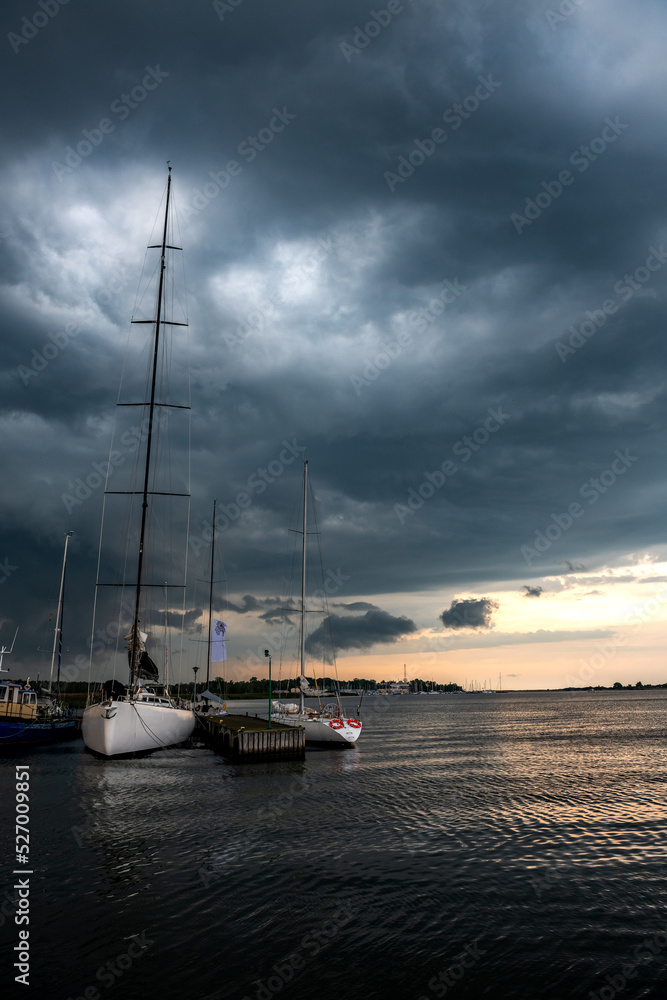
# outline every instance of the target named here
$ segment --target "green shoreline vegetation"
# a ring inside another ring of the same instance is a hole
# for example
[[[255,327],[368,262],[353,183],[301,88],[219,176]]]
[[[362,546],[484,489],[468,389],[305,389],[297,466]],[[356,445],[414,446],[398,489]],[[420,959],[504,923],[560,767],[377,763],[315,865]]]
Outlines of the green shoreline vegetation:
[[[251,677],[248,681],[224,681],[218,677],[209,683],[210,691],[227,703],[237,700],[265,700],[268,696],[268,678]],[[626,684],[616,681],[612,686],[592,685],[577,687],[534,689],[512,689],[495,692],[500,695],[539,692],[567,692],[666,689],[667,684],[645,684],[638,680],[635,684]],[[357,698],[371,691],[383,694],[389,693],[388,683],[365,678],[356,678],[345,683],[345,687],[339,692],[341,697]],[[61,682],[60,700],[73,708],[85,708],[88,685],[84,682]],[[439,693],[461,693],[480,694],[481,692],[465,692],[461,686],[454,683],[442,684],[415,679],[409,682],[409,693],[414,694],[420,691],[435,691]],[[293,699],[299,696],[299,678],[284,680],[280,685],[272,680],[272,697]],[[173,697],[192,699],[194,684],[190,682],[168,686]],[[317,687],[322,697],[334,697],[337,684],[334,678],[317,679]],[[206,682],[197,682],[197,691],[200,695],[206,688]],[[315,690],[316,678],[306,678]],[[39,690],[40,683],[33,681],[32,686]],[[26,683],[19,679],[16,683]]]

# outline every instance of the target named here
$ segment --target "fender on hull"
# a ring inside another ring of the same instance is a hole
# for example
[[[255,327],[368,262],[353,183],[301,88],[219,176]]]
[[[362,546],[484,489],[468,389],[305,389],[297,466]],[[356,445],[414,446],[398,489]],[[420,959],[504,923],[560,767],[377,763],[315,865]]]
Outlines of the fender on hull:
[[[344,718],[334,719],[319,719],[305,718],[299,714],[294,715],[275,713],[272,718],[285,724],[295,726],[304,726],[306,744],[316,744],[322,746],[339,746],[343,747],[353,745],[357,740],[361,732],[361,722],[355,728],[349,724],[349,720]],[[336,727],[330,726],[332,722],[342,724]]]

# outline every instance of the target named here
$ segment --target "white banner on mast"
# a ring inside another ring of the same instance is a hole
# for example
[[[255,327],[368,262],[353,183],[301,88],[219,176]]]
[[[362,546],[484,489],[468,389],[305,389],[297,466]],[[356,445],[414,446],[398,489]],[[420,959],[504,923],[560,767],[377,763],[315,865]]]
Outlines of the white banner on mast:
[[[226,644],[226,638],[227,625],[224,621],[218,620],[214,620],[213,624],[211,650],[211,662],[219,662],[227,659]]]

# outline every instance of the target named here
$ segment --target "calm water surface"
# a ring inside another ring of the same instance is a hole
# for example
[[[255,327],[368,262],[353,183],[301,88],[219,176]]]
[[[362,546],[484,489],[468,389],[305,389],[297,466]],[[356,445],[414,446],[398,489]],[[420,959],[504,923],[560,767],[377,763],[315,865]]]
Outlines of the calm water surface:
[[[162,751],[144,759],[105,761],[88,754],[80,741],[49,749],[5,752],[0,763],[3,783],[2,987],[14,982],[9,953],[18,940],[11,907],[14,765],[31,763],[31,991],[16,986],[17,995],[63,1000],[85,996],[192,1000],[288,997],[292,1000],[366,1000],[370,997],[532,998],[667,997],[667,911],[665,807],[667,691],[368,698],[364,706],[364,730],[358,747],[345,751],[309,751],[305,762],[235,766],[205,748]]]

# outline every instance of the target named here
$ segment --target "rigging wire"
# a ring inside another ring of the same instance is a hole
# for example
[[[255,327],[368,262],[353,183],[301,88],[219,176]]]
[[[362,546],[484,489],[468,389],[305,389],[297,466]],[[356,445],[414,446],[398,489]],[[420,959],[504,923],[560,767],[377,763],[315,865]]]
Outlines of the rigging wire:
[[[331,625],[331,617],[328,602],[328,597],[325,584],[321,538],[314,496],[311,483],[309,481],[311,500],[311,507],[312,513],[318,545],[318,551],[320,571],[320,578],[322,582],[323,605],[324,611],[324,629],[328,631],[329,642],[330,640],[332,662],[336,687],[336,695],[339,712],[341,711],[340,700],[340,681],[339,681],[333,636]],[[325,667],[325,650],[323,645],[323,674]]]
[[[128,444],[123,440],[121,410],[116,408],[111,437],[110,460],[107,464],[99,539],[93,617],[93,627],[88,668],[88,697],[92,689],[93,657],[101,640],[95,638],[97,623],[102,608],[100,587],[102,574],[106,573],[107,550],[119,536],[125,539],[125,545],[121,547],[121,572],[115,628],[110,621],[102,633],[105,674],[112,658],[115,681],[121,637],[127,629],[123,621],[131,601],[127,592],[135,589],[136,529],[136,512],[141,499],[135,492],[145,460],[147,443],[146,429],[152,371],[152,357],[156,333],[154,324],[148,323],[146,337],[140,328],[129,325],[117,402],[121,406],[132,404],[133,421],[140,414],[140,424],[134,427]],[[169,540],[174,538],[179,520],[172,505],[162,512],[157,496],[153,496],[146,524],[146,580],[157,573],[162,580],[165,574],[174,575],[175,553]],[[170,422],[154,418],[155,447],[151,486],[152,492],[174,492],[175,481],[170,461],[171,442],[175,435]],[[132,317],[134,323],[143,312],[145,304],[159,277],[161,257],[154,263],[149,259],[164,210],[168,181],[156,213],[137,286]],[[161,321],[158,367],[157,403],[170,403],[173,397],[169,363],[173,358],[173,331],[182,329]],[[116,466],[111,460],[119,436],[126,453],[133,451],[133,463],[123,471],[129,489],[124,498],[124,515],[113,517],[113,501],[121,498],[109,495],[110,477]],[[163,291],[164,318],[174,319],[173,310],[177,304],[184,313],[184,304],[176,288],[170,254]],[[157,593],[143,592],[143,626],[150,624],[159,612],[159,606]],[[166,628],[165,641],[165,665],[173,664],[170,629]],[[138,388],[136,374],[144,368],[143,402],[135,404]],[[190,450],[191,428],[188,418],[188,461],[186,494],[190,492],[191,466]],[[187,578],[187,562],[189,534],[189,499],[188,495],[185,566],[183,583]],[[181,622],[185,624],[186,592],[183,587]],[[186,365],[188,376],[186,394],[188,407],[191,400],[190,375]],[[166,457],[168,466],[161,480],[159,466]],[[156,561],[155,543],[162,540],[160,560]],[[168,245],[173,245],[173,225],[170,218]],[[164,615],[169,615],[171,602],[164,600]],[[181,669],[183,664],[183,635],[181,631]],[[171,670],[165,671],[165,685],[169,683]],[[114,648],[109,649],[109,639],[115,634]],[[155,415],[173,412],[158,408]],[[153,294],[151,316],[156,301]]]
[[[292,606],[295,587],[295,580],[297,561],[299,557],[298,548],[298,529],[290,527],[301,520],[303,503],[302,489],[294,501],[285,543],[286,553],[283,565],[286,567],[283,582],[284,605],[281,623],[281,634],[279,668],[279,684],[282,685],[282,669],[284,660],[296,660],[299,647],[292,630],[295,623],[288,616],[299,609],[288,610],[288,605]],[[290,545],[292,552],[291,562],[288,561]],[[288,655],[288,643],[291,637],[292,641]]]

